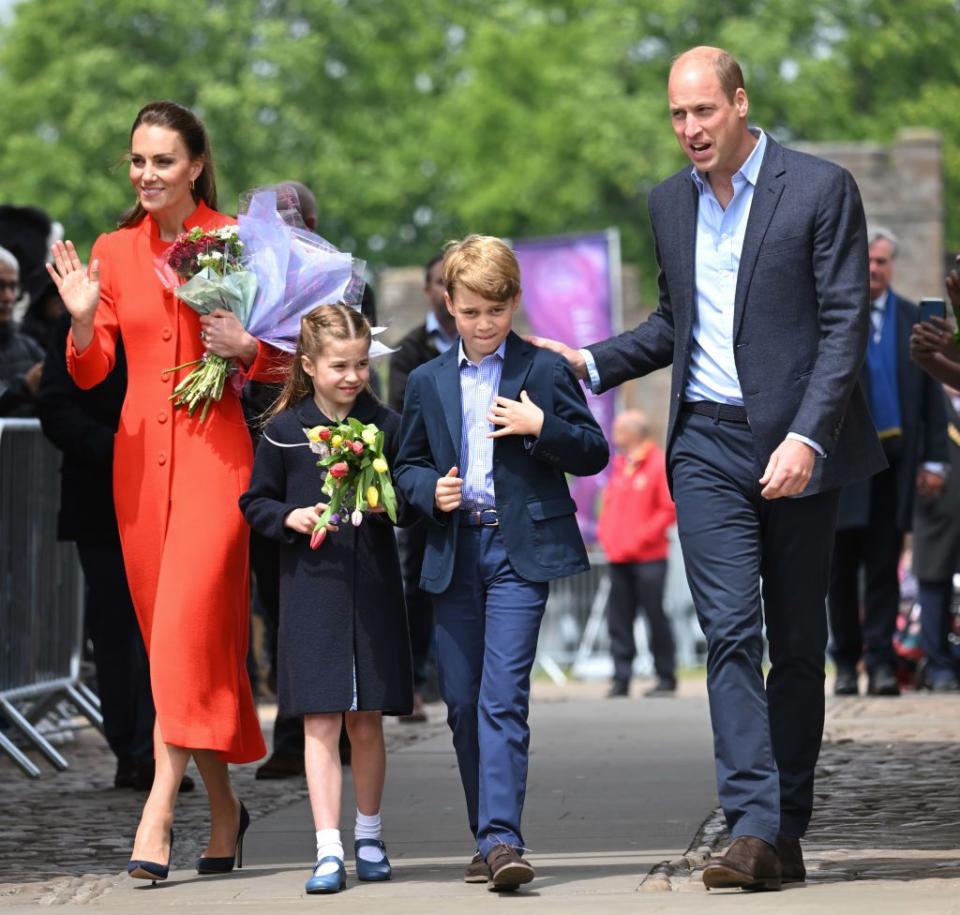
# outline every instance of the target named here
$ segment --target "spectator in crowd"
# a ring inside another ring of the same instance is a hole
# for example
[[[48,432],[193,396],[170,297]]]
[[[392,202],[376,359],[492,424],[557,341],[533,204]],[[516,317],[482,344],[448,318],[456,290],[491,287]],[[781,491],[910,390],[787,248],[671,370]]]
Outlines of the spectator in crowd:
[[[51,336],[66,310],[55,285],[46,273],[33,279],[27,290],[29,297],[29,304],[20,326],[20,332],[26,336],[30,337],[46,351],[48,349]]]
[[[608,558],[611,588],[608,607],[608,623],[615,674],[608,697],[627,697],[636,650],[633,631],[637,607],[642,607],[647,619],[657,681],[645,696],[672,696],[676,689],[674,642],[670,624],[663,610],[663,595],[669,547],[666,532],[676,522],[675,509],[668,489],[664,452],[650,439],[646,414],[639,410],[627,410],[617,415],[613,428],[613,443],[616,450],[610,479],[604,493],[598,528],[598,538]]]
[[[64,313],[51,334],[39,391],[39,415],[45,436],[63,453],[58,524],[58,539],[75,542],[87,587],[85,629],[91,640],[106,740],[117,759],[114,787],[149,791],[154,777],[153,729],[155,716],[146,654],[126,579],[112,492],[113,445],[126,388],[126,364],[122,344],[118,343],[115,366],[102,383],[86,391],[77,387],[66,368],[66,344],[71,320]],[[193,781],[184,775],[180,791],[192,789]]]
[[[951,467],[942,496],[918,497],[914,522],[913,545],[913,570],[919,586],[918,598],[921,610],[921,646],[925,660],[924,683],[931,690],[937,692],[955,692],[960,690],[960,645],[951,646],[948,639],[952,622],[953,576],[960,566],[960,390],[945,388],[950,461]]]
[[[921,368],[939,381],[956,389],[960,389],[960,348],[956,343],[954,326],[950,322],[944,319],[934,317],[930,321],[914,325],[910,343],[911,357]],[[955,315],[960,314],[960,255],[957,255],[957,268],[949,272],[945,282],[946,289]]]
[[[58,293],[46,270],[47,255],[53,242],[62,236],[62,225],[54,223],[44,211],[36,207],[2,204],[0,208],[0,244],[13,254],[20,266],[20,285],[29,303],[20,323],[19,333],[32,338],[44,351],[58,318],[65,310]]]
[[[911,530],[915,493],[928,498],[939,495],[944,485],[947,451],[945,406],[940,388],[909,360],[909,340],[919,313],[916,305],[896,294],[890,286],[898,244],[895,234],[879,226],[868,234],[871,329],[861,379],[889,466],[871,478],[842,488],[829,589],[829,615],[832,633],[832,653],[837,669],[834,691],[836,695],[854,695],[858,693],[857,666],[863,656],[868,673],[868,695],[899,696],[893,640],[900,595],[898,569],[905,533]],[[865,577],[862,624],[860,616],[859,581],[861,567]]]
[[[389,376],[389,406],[402,415],[407,378],[414,369],[448,350],[457,339],[455,321],[448,311],[444,299],[445,289],[442,270],[443,254],[437,252],[426,265],[424,292],[430,306],[424,322],[417,326],[402,339],[391,358]],[[414,663],[414,712],[400,720],[416,722],[427,720],[422,704],[432,674],[431,655],[433,627],[433,614],[430,596],[418,586],[426,543],[427,522],[421,518],[411,526],[397,531]]]
[[[36,415],[38,393],[43,365],[44,351],[34,340],[20,333],[14,322],[14,306],[20,294],[20,274],[18,262],[12,253],[4,248],[0,248],[0,417],[28,417]]]

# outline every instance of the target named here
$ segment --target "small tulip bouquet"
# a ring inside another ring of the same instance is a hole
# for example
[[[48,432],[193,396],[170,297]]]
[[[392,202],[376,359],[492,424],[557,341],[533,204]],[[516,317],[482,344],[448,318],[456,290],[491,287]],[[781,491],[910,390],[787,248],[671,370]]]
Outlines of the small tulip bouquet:
[[[327,534],[327,525],[344,523],[348,519],[355,528],[362,524],[364,513],[382,508],[393,523],[397,522],[397,503],[388,465],[383,453],[384,433],[374,424],[364,424],[351,417],[344,422],[333,426],[318,426],[304,430],[312,451],[320,456],[317,466],[327,471],[321,491],[329,497],[329,502],[314,528],[310,543],[311,549],[317,549],[323,542]]]

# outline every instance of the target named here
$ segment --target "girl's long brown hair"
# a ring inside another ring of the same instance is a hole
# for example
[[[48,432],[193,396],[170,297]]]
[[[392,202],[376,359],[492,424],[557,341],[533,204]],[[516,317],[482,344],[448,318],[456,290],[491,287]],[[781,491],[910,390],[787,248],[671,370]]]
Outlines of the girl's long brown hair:
[[[360,311],[342,303],[318,306],[301,319],[301,328],[291,372],[277,400],[269,410],[269,417],[291,407],[307,396],[312,396],[314,392],[313,380],[304,370],[301,357],[305,355],[310,359],[315,359],[322,355],[326,342],[331,339],[338,340],[365,339],[369,347],[372,338],[370,326]]]
[[[195,202],[202,201],[213,210],[217,209],[217,194],[213,159],[207,131],[202,121],[190,109],[171,101],[155,101],[146,105],[138,112],[130,132],[131,141],[134,132],[143,124],[158,126],[172,130],[179,134],[192,160],[203,158],[203,169],[195,181],[191,192]],[[146,214],[139,200],[121,219],[118,227],[125,228],[138,224]]]

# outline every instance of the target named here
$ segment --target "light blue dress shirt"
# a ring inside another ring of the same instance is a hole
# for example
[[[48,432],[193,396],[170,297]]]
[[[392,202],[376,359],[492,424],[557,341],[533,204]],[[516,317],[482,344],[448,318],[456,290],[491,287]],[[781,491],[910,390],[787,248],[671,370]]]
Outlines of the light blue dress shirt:
[[[733,340],[734,306],[740,258],[756,185],[767,143],[763,130],[751,129],[758,141],[742,166],[732,177],[734,194],[725,210],[720,204],[708,180],[695,168],[691,169],[691,177],[699,192],[695,258],[696,306],[691,335],[691,356],[684,401],[706,401],[742,406],[744,402],[735,362]],[[584,354],[591,389],[597,391],[600,381],[595,361],[588,350],[580,350]],[[809,444],[818,454],[825,454],[819,445],[805,437],[792,432],[787,437]]]
[[[502,342],[495,352],[481,360],[479,364],[471,362],[465,354],[462,339],[458,344],[458,361],[460,376],[462,415],[460,474],[463,480],[462,507],[466,509],[491,508],[496,505],[493,475],[493,453],[495,440],[486,436],[496,428],[487,419],[497,394],[502,374],[506,341]]]

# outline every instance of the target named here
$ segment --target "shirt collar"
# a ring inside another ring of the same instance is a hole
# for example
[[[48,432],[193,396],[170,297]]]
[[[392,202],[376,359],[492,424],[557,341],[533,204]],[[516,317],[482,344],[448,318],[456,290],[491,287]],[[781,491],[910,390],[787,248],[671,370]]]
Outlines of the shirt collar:
[[[889,287],[878,297],[872,301],[872,309],[883,314],[885,312],[889,297]]]
[[[445,342],[452,342],[453,337],[448,335],[433,310],[427,313],[425,324],[427,333],[431,335],[436,334],[442,338]]]
[[[767,142],[766,134],[759,128],[750,128],[750,132],[757,138],[757,142],[750,154],[739,169],[733,176],[734,183],[738,183],[738,178],[747,182],[752,186],[756,186]],[[696,168],[692,166],[691,177],[702,195],[708,186],[703,176]]]
[[[462,367],[465,362],[472,365],[476,365],[478,363],[472,363],[465,353],[463,345],[462,337],[458,341],[458,365]],[[506,343],[506,337],[494,352],[485,357],[481,362],[485,361],[493,357],[499,357],[502,362],[504,358]]]

